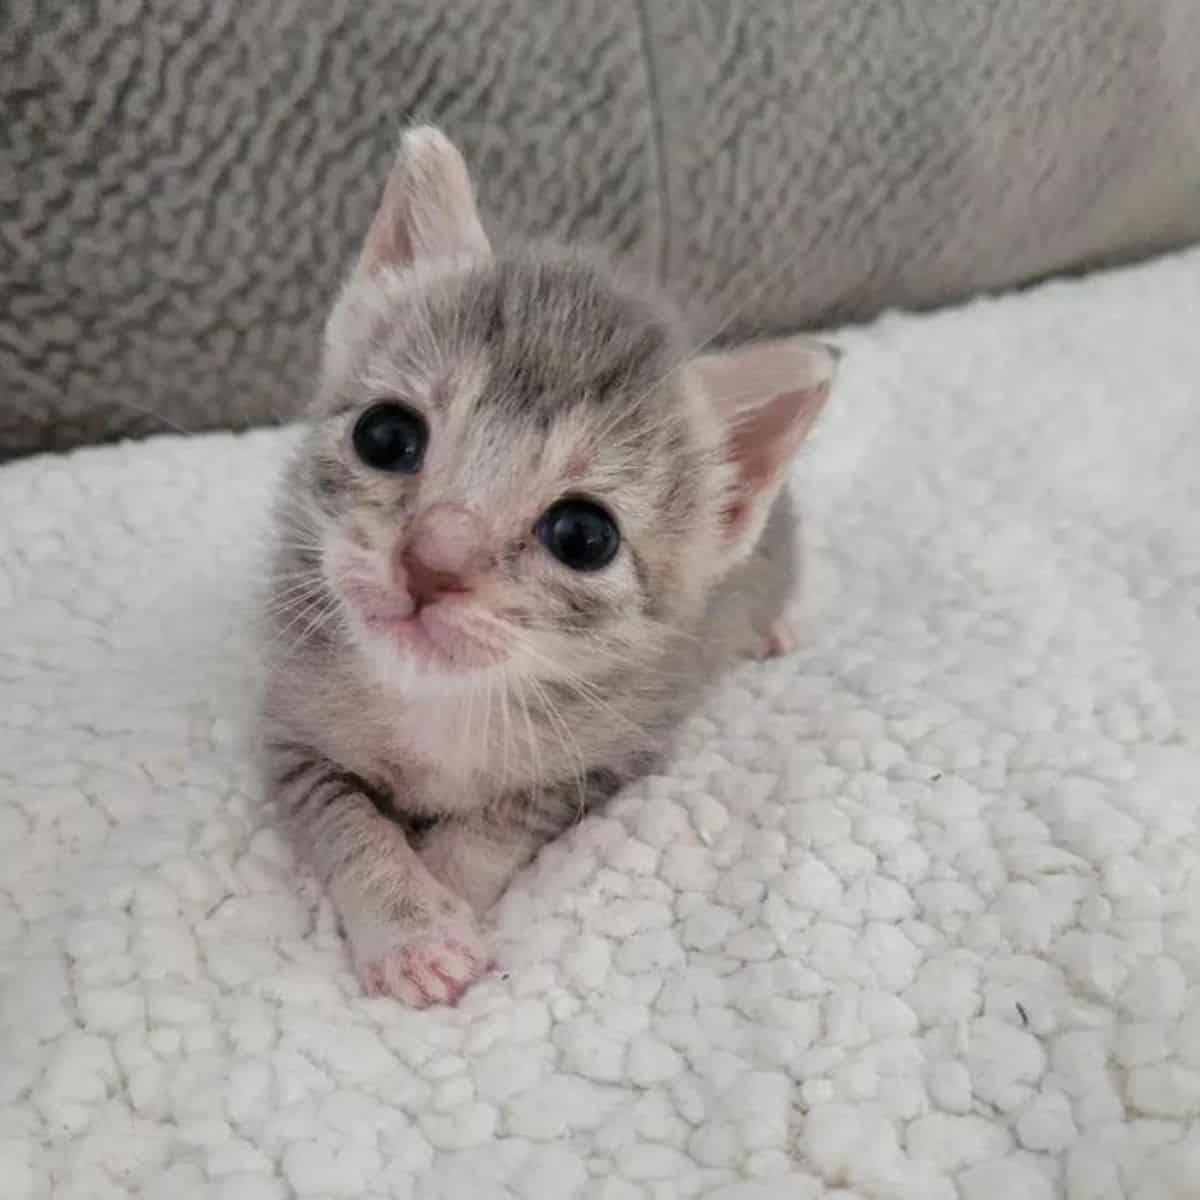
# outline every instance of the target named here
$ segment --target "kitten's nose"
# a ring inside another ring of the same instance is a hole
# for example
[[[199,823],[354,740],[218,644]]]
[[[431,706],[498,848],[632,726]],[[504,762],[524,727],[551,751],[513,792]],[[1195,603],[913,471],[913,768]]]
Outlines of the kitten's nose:
[[[416,518],[401,554],[401,560],[407,588],[414,602],[420,606],[448,592],[469,590],[473,580],[485,568],[487,560],[485,532],[478,516],[464,506],[440,502],[431,506]]]

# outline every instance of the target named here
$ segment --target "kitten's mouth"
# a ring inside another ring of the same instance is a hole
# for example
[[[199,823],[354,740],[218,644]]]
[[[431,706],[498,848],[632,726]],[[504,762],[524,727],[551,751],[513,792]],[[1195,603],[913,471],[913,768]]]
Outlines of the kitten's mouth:
[[[448,593],[419,607],[406,595],[381,595],[371,590],[354,587],[345,589],[346,597],[369,633],[425,666],[457,671],[476,669],[497,665],[508,656],[495,633],[487,629],[468,593]]]

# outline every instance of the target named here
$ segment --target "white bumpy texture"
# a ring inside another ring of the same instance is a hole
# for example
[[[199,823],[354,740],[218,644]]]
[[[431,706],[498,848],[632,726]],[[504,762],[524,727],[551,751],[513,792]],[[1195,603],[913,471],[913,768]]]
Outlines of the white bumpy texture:
[[[891,317],[838,338],[849,351],[837,397],[797,476],[812,545],[803,648],[791,659],[745,666],[689,725],[669,774],[646,781],[545,852],[496,913],[500,968],[456,1009],[420,1013],[361,995],[329,907],[260,812],[246,739],[253,709],[254,649],[248,627],[269,493],[291,434],[166,439],[8,465],[0,481],[0,1196],[59,1200],[518,1197],[949,1200],[1166,1200],[1200,1193],[1200,251],[929,317]]]

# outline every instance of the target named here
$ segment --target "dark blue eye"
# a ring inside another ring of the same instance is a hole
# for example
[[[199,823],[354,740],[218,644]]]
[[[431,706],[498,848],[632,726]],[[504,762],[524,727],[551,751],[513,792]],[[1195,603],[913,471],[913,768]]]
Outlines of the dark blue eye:
[[[407,406],[394,400],[374,403],[361,414],[354,426],[352,438],[355,451],[363,463],[376,470],[396,473],[413,474],[419,470],[428,441],[428,428],[422,416]]]
[[[553,556],[572,570],[583,572],[600,570],[613,562],[620,545],[620,533],[612,516],[598,504],[583,499],[564,499],[553,505],[540,519],[535,528],[536,534]]]

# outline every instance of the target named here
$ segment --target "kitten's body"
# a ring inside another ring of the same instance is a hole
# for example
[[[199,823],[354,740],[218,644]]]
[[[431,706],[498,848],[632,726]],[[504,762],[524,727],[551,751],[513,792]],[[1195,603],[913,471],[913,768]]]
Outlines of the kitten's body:
[[[335,899],[367,988],[421,1004],[455,999],[488,962],[475,920],[539,846],[656,762],[705,687],[740,654],[779,647],[779,626],[794,577],[794,535],[782,471],[824,396],[833,365],[826,352],[798,346],[769,361],[752,405],[729,381],[752,384],[752,364],[714,358],[690,364],[668,308],[621,283],[600,264],[557,252],[521,250],[494,259],[478,224],[461,160],[439,134],[411,132],[358,268],[330,320],[324,377],[312,424],[283,494],[272,600],[272,664],[264,724],[267,785]],[[540,515],[576,496],[601,502],[620,528],[620,552],[600,569],[568,570],[539,543]],[[349,441],[356,418],[379,397],[402,397],[429,429],[418,471],[366,470]],[[808,401],[777,406],[781,370]],[[728,393],[732,418],[713,401]]]

